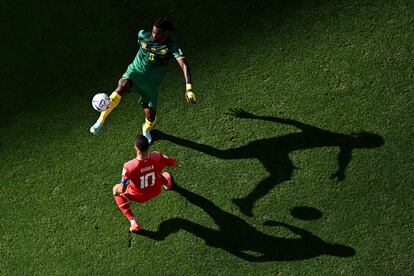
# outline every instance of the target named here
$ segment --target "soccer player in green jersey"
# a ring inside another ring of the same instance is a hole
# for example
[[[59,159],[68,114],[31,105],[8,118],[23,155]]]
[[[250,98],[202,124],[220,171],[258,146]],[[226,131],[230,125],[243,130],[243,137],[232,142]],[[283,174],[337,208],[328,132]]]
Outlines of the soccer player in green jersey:
[[[166,74],[167,66],[170,60],[174,58],[180,66],[183,72],[185,80],[185,97],[188,102],[193,104],[196,103],[196,96],[192,89],[190,70],[182,51],[171,37],[171,32],[175,29],[170,21],[164,18],[158,18],[153,26],[152,32],[143,30],[138,31],[138,43],[140,47],[134,61],[130,64],[120,80],[116,89],[110,96],[111,102],[109,109],[102,112],[94,125],[90,129],[90,133],[95,134],[99,132],[108,116],[119,103],[122,97],[130,90],[138,92],[140,96],[139,102],[143,107],[146,119],[142,127],[143,134],[148,140],[150,144],[153,140],[149,131],[155,127],[157,120],[156,114],[158,94],[157,89]]]

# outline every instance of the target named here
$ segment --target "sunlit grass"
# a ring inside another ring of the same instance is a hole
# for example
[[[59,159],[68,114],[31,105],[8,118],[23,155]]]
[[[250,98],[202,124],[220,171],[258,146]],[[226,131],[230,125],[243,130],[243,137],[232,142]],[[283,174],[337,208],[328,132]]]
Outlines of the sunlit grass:
[[[413,270],[412,228],[413,224],[413,75],[412,2],[363,1],[346,2],[310,1],[255,3],[234,1],[188,4],[159,1],[155,4],[124,1],[116,4],[65,3],[61,5],[26,4],[22,11],[17,4],[4,4],[9,24],[0,31],[6,42],[1,72],[2,100],[0,132],[1,182],[0,274],[87,274],[200,275],[353,274],[410,274]],[[87,131],[98,115],[89,104],[93,94],[103,91],[110,92],[136,52],[135,39],[139,26],[150,27],[153,19],[162,12],[176,23],[181,44],[190,64],[199,101],[195,107],[185,104],[184,81],[177,64],[173,64],[160,89],[158,139],[152,147],[179,159],[180,167],[171,170],[181,190],[162,193],[157,199],[141,205],[133,205],[134,212],[145,230],[141,236],[128,234],[128,222],[117,208],[111,195],[111,188],[120,178],[122,164],[135,156],[131,146],[144,118],[134,93],[126,97],[110,117],[101,136],[91,136]],[[381,140],[358,146],[353,133],[368,132]],[[241,198],[250,199],[252,216],[247,216],[234,202]],[[233,117],[231,110],[239,108],[251,114],[246,118]],[[342,182],[330,177],[343,168]],[[302,206],[303,218],[292,212]]]

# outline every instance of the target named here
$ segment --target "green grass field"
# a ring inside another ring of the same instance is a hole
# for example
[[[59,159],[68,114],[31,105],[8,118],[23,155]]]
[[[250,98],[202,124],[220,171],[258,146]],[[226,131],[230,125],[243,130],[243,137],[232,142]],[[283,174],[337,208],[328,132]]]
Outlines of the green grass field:
[[[6,275],[403,275],[414,274],[414,154],[414,2],[407,0],[317,1],[233,1],[160,1],[154,3],[137,1],[32,1],[3,1],[0,5],[1,24],[0,63],[0,157],[0,275]],[[89,128],[99,116],[90,103],[93,94],[104,91],[110,93],[137,52],[136,33],[141,28],[149,28],[159,15],[167,16],[176,24],[179,40],[192,70],[193,84],[199,100],[196,106],[187,105],[183,97],[184,81],[178,65],[174,63],[160,88],[158,138],[152,148],[178,158],[180,166],[171,170],[177,183],[176,190],[162,193],[158,198],[141,205],[133,205],[134,212],[144,229],[139,236],[128,233],[129,223],[117,207],[111,194],[112,186],[119,181],[123,162],[134,158],[133,141],[144,119],[136,94],[126,97],[112,114],[100,136],[91,136]]]

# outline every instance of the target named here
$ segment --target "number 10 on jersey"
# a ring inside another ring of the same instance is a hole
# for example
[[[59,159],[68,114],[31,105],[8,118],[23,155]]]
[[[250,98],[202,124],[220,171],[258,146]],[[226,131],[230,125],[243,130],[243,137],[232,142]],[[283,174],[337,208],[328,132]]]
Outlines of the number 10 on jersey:
[[[141,185],[141,189],[143,189],[149,186],[154,186],[155,184],[155,174],[156,173],[152,172],[145,175],[140,177]]]

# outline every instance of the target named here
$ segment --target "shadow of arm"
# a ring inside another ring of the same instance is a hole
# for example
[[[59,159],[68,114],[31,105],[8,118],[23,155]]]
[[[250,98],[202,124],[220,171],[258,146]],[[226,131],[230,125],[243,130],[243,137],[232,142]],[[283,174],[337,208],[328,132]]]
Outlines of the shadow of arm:
[[[345,178],[345,171],[352,158],[352,149],[351,147],[341,146],[340,151],[337,158],[338,162],[338,167],[337,171],[333,174],[331,175],[331,179],[333,179],[337,178],[337,182],[343,181]]]
[[[311,233],[305,230],[282,222],[272,221],[265,221],[263,224],[263,225],[268,226],[278,226],[283,227],[296,234],[302,237],[307,236],[313,236]]]

